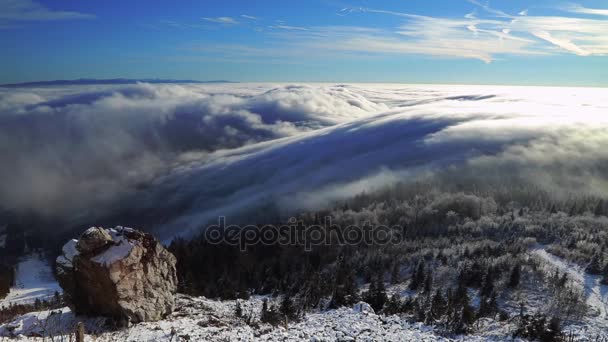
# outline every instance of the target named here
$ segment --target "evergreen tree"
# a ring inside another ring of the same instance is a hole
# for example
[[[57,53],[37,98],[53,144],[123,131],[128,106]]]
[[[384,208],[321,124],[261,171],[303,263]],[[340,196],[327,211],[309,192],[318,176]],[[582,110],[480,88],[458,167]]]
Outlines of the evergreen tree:
[[[243,313],[242,308],[240,303],[241,302],[237,300],[236,303],[235,312],[235,316],[240,318],[243,317]]]
[[[446,304],[447,304],[444,298],[440,289],[437,289],[434,296],[433,296],[431,304],[431,313],[433,320],[440,320],[442,316],[446,313]]]
[[[493,276],[494,278],[491,268],[488,268],[488,269],[485,276],[484,277],[480,291],[480,295],[483,297],[489,297],[493,291],[494,289],[494,283]]]
[[[596,206],[594,210],[594,215],[596,216],[600,216],[604,215],[605,211],[604,210],[604,203],[603,199],[600,199]]]
[[[398,314],[402,312],[403,312],[403,307],[404,305],[400,300],[397,294],[393,294],[386,304],[385,305],[382,311],[385,315],[391,315]]]
[[[370,286],[364,297],[366,302],[373,308],[375,312],[380,312],[384,306],[388,298],[386,294],[386,290],[383,282],[380,276],[370,283]]]
[[[513,268],[510,275],[508,283],[508,287],[513,288],[515,288],[519,286],[521,275],[521,266],[518,264],[513,267]]]
[[[604,266],[602,272],[602,276],[601,283],[605,285],[608,285],[608,261]]]
[[[418,289],[421,285],[422,287],[425,277],[425,267],[424,262],[422,259],[418,264],[412,275],[411,281],[409,285],[409,289],[413,291],[419,290]]]
[[[400,283],[401,279],[400,274],[400,266],[398,262],[394,262],[392,267],[391,274],[391,284],[396,284]]]
[[[279,308],[279,312],[285,317],[291,320],[295,320],[298,316],[298,313],[293,302],[289,293],[286,293],[283,297]]]
[[[429,295],[431,294],[432,288],[432,283],[433,279],[432,278],[432,274],[430,270],[428,270],[425,277],[423,289],[423,293]]]
[[[585,270],[589,273],[593,275],[600,275],[602,272],[601,261],[601,257],[599,253],[595,253],[592,258]]]

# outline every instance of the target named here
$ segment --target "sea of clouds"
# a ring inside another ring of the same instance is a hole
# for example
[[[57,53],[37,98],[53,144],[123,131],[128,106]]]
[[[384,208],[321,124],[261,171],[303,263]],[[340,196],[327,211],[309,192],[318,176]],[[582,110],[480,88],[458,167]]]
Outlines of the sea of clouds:
[[[0,209],[16,212],[33,212],[44,216],[68,218],[92,225],[94,218],[119,212],[156,213],[154,227],[165,235],[194,231],[221,215],[254,221],[254,213],[269,205],[285,213],[326,206],[332,202],[399,181],[406,181],[450,167],[466,167],[468,173],[480,179],[513,175],[560,196],[581,192],[604,196],[608,191],[608,89],[531,87],[329,84],[287,85],[255,84],[175,85],[138,84],[131,86],[77,86],[0,89]]]

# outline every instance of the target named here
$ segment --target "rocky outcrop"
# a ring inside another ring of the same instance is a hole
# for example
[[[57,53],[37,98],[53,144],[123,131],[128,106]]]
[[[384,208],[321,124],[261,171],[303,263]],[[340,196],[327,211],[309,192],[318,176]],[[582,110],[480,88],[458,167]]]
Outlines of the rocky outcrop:
[[[69,297],[73,309],[77,314],[96,315],[111,317],[122,323],[130,322],[134,323],[159,320],[173,311],[174,305],[174,294],[177,288],[176,258],[168,251],[151,235],[129,228],[117,227],[113,229],[107,229],[92,227],[83,233],[79,239],[72,240],[64,245],[61,256],[57,257],[57,275],[60,284]]]

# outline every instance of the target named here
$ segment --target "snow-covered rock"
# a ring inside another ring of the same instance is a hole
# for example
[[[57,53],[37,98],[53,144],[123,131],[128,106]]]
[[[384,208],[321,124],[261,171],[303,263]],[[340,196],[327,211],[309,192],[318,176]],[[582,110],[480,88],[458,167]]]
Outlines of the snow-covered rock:
[[[370,313],[375,314],[375,312],[371,306],[368,303],[364,302],[360,302],[356,304],[354,304],[353,309],[355,312],[366,313]]]
[[[130,228],[118,227],[114,229],[90,228],[77,240],[69,240],[63,248],[63,254],[57,258],[57,274],[59,282],[71,300],[75,312],[79,314],[100,315],[117,319],[122,323],[131,322],[155,321],[161,319],[172,312],[174,307],[174,294],[177,288],[176,258],[162,246],[153,236]]]

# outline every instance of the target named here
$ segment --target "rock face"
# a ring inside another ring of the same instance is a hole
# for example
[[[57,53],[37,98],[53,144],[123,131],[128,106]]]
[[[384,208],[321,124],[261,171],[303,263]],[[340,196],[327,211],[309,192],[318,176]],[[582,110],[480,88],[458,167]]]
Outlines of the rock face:
[[[177,288],[176,258],[168,251],[151,235],[129,228],[117,227],[113,229],[107,229],[92,227],[83,233],[78,240],[71,240],[64,245],[61,256],[57,257],[57,275],[60,284],[71,300],[73,310],[78,314],[107,316],[123,323],[129,322],[133,323],[160,320],[174,310],[174,294]]]

